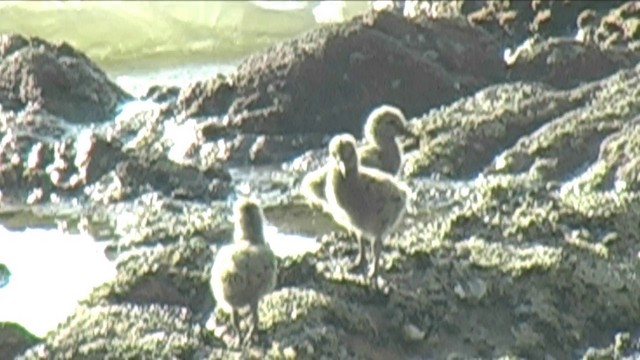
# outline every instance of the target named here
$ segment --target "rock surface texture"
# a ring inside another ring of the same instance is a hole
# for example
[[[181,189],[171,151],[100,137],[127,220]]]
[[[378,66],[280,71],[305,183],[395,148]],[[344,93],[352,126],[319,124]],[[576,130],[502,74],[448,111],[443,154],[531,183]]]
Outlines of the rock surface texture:
[[[42,339],[29,338],[17,346],[0,348],[0,357],[21,353],[25,359],[144,358],[320,358],[343,359],[491,358],[503,357],[608,359],[640,356],[640,261],[640,62],[637,2],[549,1],[462,1],[448,7],[433,1],[420,1],[411,19],[387,12],[363,14],[347,22],[320,28],[246,58],[232,75],[205,79],[183,89],[151,89],[148,96],[155,104],[116,115],[113,110],[131,98],[109,80],[88,58],[72,48],[18,35],[0,36],[0,223],[12,228],[57,221],[111,239],[110,251],[118,254],[117,277],[97,287],[64,322]],[[326,140],[340,131],[359,136],[369,111],[385,102],[403,109],[412,132],[420,136],[419,148],[408,151],[401,178],[413,188],[410,210],[386,241],[382,256],[384,287],[370,286],[365,275],[345,271],[358,246],[320,211],[310,209],[295,192],[301,178],[326,155]],[[280,259],[277,286],[258,305],[262,341],[240,349],[217,331],[204,327],[214,305],[208,279],[216,250],[231,237],[229,194],[246,181],[260,198],[268,224],[319,238],[319,251]],[[250,178],[235,165],[268,165],[268,171],[254,166]]]

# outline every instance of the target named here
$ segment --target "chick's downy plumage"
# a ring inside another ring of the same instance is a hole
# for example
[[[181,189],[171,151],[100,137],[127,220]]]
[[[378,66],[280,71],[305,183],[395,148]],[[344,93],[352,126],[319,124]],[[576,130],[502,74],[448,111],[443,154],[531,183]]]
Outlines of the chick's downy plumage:
[[[364,260],[364,248],[363,237],[369,238],[372,242],[372,257],[368,275],[373,279],[377,275],[380,255],[382,248],[382,241],[396,226],[405,212],[409,189],[405,184],[388,174],[378,170],[360,165],[355,145],[355,139],[349,134],[334,136],[329,145],[329,149],[332,160],[327,176],[325,193],[327,197],[327,209],[333,217],[335,221],[357,236],[359,244],[359,250],[356,266],[360,265]]]
[[[401,110],[391,105],[382,105],[372,111],[365,122],[364,133],[365,144],[357,149],[361,165],[378,169],[393,175],[397,174],[401,167],[403,155],[402,147],[397,143],[397,136],[403,136],[417,140],[417,136],[409,130],[405,117]],[[312,206],[316,206],[326,210],[326,197],[325,190],[327,173],[330,165],[326,165],[307,174],[301,184],[301,193]]]
[[[273,290],[275,286],[277,271],[275,255],[265,241],[263,230],[263,219],[262,210],[254,201],[247,199],[241,199],[234,204],[234,237],[232,243],[221,247],[217,252],[211,272],[211,289],[218,304],[224,309],[231,314],[233,325],[239,332],[238,309],[246,306],[250,307],[253,320],[252,325],[246,336],[249,338],[257,328],[259,321],[257,309],[258,304],[262,297]]]
[[[372,111],[365,124],[364,131],[364,137],[367,143],[358,149],[358,154],[360,161],[363,166],[372,167],[393,175],[397,174],[401,166],[403,153],[402,148],[397,141],[397,137],[401,136],[415,139],[416,137],[408,128],[407,122],[404,115],[401,110],[396,107],[388,105],[382,105]]]

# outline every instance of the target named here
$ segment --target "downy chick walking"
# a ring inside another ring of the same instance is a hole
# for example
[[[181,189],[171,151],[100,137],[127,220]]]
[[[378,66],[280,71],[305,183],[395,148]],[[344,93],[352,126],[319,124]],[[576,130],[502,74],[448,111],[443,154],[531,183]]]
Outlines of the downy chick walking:
[[[366,261],[364,253],[364,237],[370,239],[372,257],[370,263],[368,275],[371,280],[375,280],[378,273],[380,255],[382,250],[382,242],[395,227],[403,216],[410,191],[406,185],[388,174],[376,169],[361,166],[356,149],[355,140],[351,134],[336,135],[329,144],[329,149],[331,160],[327,174],[325,193],[327,197],[327,208],[335,221],[357,236],[359,248],[358,256],[354,266],[359,267]]]
[[[233,213],[234,225],[233,242],[220,248],[217,253],[211,271],[210,285],[217,303],[226,311],[231,314],[232,324],[241,340],[238,309],[246,306],[250,307],[252,322],[244,340],[251,338],[259,323],[258,310],[258,304],[262,297],[272,291],[275,287],[277,271],[275,255],[265,241],[263,229],[263,216],[261,208],[254,201],[247,199],[239,199],[234,205]]]

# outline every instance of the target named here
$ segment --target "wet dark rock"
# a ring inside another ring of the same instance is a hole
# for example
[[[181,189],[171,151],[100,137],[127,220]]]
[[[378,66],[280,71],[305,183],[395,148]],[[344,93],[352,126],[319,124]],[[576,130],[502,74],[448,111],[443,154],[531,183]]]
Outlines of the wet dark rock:
[[[573,22],[562,24],[561,19],[575,17],[581,1],[562,9],[564,2],[490,2],[504,7],[498,26],[516,25],[508,40],[458,19],[404,19],[391,13],[367,14],[345,23],[321,28],[246,59],[236,73],[195,83],[176,94],[174,89],[151,88],[148,98],[162,103],[77,135],[65,120],[29,104],[26,112],[0,111],[0,187],[3,197],[18,203],[45,201],[54,194],[78,200],[91,216],[103,216],[112,241],[107,250],[117,256],[117,276],[96,288],[66,321],[27,352],[26,358],[338,358],[342,359],[383,358],[571,358],[586,352],[603,357],[634,354],[637,334],[620,334],[609,347],[612,333],[637,330],[640,319],[640,285],[637,280],[640,245],[639,145],[640,133],[640,66],[629,50],[635,33],[625,28],[619,47],[547,38],[546,34],[561,35]],[[361,125],[371,109],[385,102],[402,107],[422,141],[408,156],[402,175],[414,189],[411,208],[397,229],[384,242],[381,285],[367,284],[364,274],[345,270],[357,249],[356,242],[326,215],[303,204],[295,185],[306,169],[320,165],[327,150],[310,151],[295,161],[289,159],[313,147],[326,147],[326,136],[342,130],[361,134]],[[227,200],[235,185],[247,185],[263,204],[268,222],[283,231],[318,237],[321,249],[314,253],[280,259],[278,285],[259,305],[262,339],[247,348],[235,348],[226,330],[229,318],[217,311],[209,289],[209,271],[217,248],[230,239],[232,228]],[[533,30],[541,36],[507,68],[501,57],[501,48]],[[225,165],[245,162],[270,166],[227,170]],[[619,8],[626,25],[633,23],[633,8]],[[599,23],[599,11],[580,20],[583,25]],[[210,314],[216,320],[213,330],[202,326]],[[17,39],[12,48],[25,47]]]
[[[328,133],[347,131],[360,135],[362,125],[369,111],[381,103],[390,103],[401,107],[407,116],[415,116],[434,106],[449,102],[459,96],[470,93],[491,82],[503,79],[504,73],[498,44],[487,34],[463,23],[449,20],[415,23],[410,22],[394,14],[384,12],[365,14],[347,22],[318,29],[296,39],[279,44],[260,54],[252,55],[240,64],[236,72],[226,78],[221,76],[192,85],[181,92],[178,105],[184,115],[192,117],[213,116],[221,119],[202,131],[206,139],[212,141],[218,138],[218,130],[222,125],[227,131],[265,135],[275,134]]]
[[[126,358],[171,358],[190,359],[199,358],[195,352],[203,346],[203,327],[193,326],[193,314],[186,308],[177,306],[159,305],[136,305],[125,303],[116,305],[79,306],[71,316],[47,337],[42,347],[29,350],[24,355],[24,359],[54,358],[59,359],[101,359],[109,357]]]
[[[146,246],[161,245],[167,245],[195,237],[201,237],[209,244],[221,243],[230,239],[232,232],[232,226],[227,217],[231,214],[225,202],[218,201],[204,204],[191,201],[184,201],[165,197],[157,193],[149,193],[139,197],[131,203],[112,204],[108,207],[109,211],[119,214],[114,220],[115,224],[114,232],[118,239],[111,247],[120,252]]]
[[[125,192],[132,196],[140,195],[145,192],[148,187],[152,190],[158,191],[166,195],[182,199],[223,199],[230,193],[231,189],[229,185],[230,176],[226,169],[219,166],[202,170],[192,165],[178,164],[162,157],[151,160],[131,158],[117,164],[115,174],[119,181],[128,188]]]
[[[91,184],[100,178],[117,164],[125,159],[125,154],[121,151],[122,145],[117,139],[109,141],[105,138],[95,134],[90,131],[85,131],[78,136],[76,141],[74,165],[78,168],[79,179],[86,184]]]
[[[108,120],[115,112],[117,105],[132,98],[107,78],[106,74],[84,55],[65,43],[53,45],[39,38],[28,38],[14,34],[2,34],[0,38],[0,103],[5,111],[10,110],[19,111],[28,106],[34,106],[45,110],[51,114],[59,116],[72,123],[88,123]]]
[[[262,164],[266,164],[281,163],[290,159],[292,152],[300,152],[305,150],[310,147],[319,147],[322,145],[324,136],[319,134],[314,135],[295,135],[291,136],[275,135],[260,135],[249,150],[249,159],[252,163],[257,165]]]
[[[472,97],[463,99],[448,107],[432,111],[416,123],[414,131],[424,134],[420,150],[409,154],[404,173],[411,176],[437,174],[453,178],[470,178],[481,172],[514,174],[528,171],[537,159],[556,159],[560,165],[549,174],[549,179],[562,180],[574,176],[597,159],[601,143],[608,137],[623,129],[640,111],[637,89],[640,78],[640,65],[631,70],[625,70],[605,79],[584,85],[574,90],[559,91],[537,84],[514,83],[487,88]],[[491,106],[482,105],[490,98]],[[474,111],[473,116],[467,115],[470,108]]]
[[[70,176],[75,168],[69,154],[72,149],[73,139],[63,136],[69,130],[63,120],[45,112],[31,108],[18,114],[11,112],[0,113],[0,133],[2,137],[0,141],[0,189],[2,189],[4,200],[26,201],[31,192],[38,189],[48,196],[53,191],[57,190],[58,185],[64,190],[62,174]]]
[[[0,324],[0,358],[5,359],[12,359],[21,354],[26,350],[41,341],[18,324],[4,322]]]
[[[214,78],[193,83],[180,91],[177,103],[179,108],[189,116],[209,115],[214,116],[221,116],[227,113],[227,110],[233,102],[236,95],[235,87],[233,80],[223,75],[219,75]]]
[[[127,148],[120,139],[128,140],[109,127],[100,130],[87,128],[81,131],[69,126],[63,119],[51,115],[45,111],[31,108],[19,113],[3,111],[0,115],[0,186],[3,204],[53,204],[61,200],[92,201],[98,204],[127,200],[150,191],[157,191],[176,198],[206,200],[225,198],[231,190],[229,173],[220,162],[204,166],[177,163],[168,159],[168,154],[152,140],[147,148],[135,149]],[[146,123],[141,123],[141,133],[149,132]]]
[[[324,145],[326,135],[317,133],[303,134],[266,134],[260,135],[251,133],[245,134],[234,131],[229,132],[228,123],[221,123],[217,120],[210,120],[200,124],[200,128],[204,138],[208,139],[200,148],[207,148],[210,153],[208,156],[231,165],[244,165],[248,163],[254,166],[276,164],[289,160],[297,154],[303,152],[311,147],[320,147]]]
[[[158,103],[162,103],[170,101],[176,101],[180,92],[180,88],[175,86],[166,86],[154,85],[149,88],[147,92],[141,99],[153,101]]]
[[[577,20],[582,12],[586,9],[598,13],[604,13],[632,2],[622,0],[601,2],[585,1],[547,1],[543,0],[523,1],[492,1],[464,1],[461,7],[461,13],[469,18],[471,22],[484,28],[505,42],[520,43],[535,33],[545,38],[563,36],[573,36],[578,29]]]
[[[531,29],[531,38],[503,60],[501,51],[506,45],[513,46],[516,35],[501,43],[491,34],[470,25],[460,17],[430,18],[420,16],[407,20],[394,13],[384,11],[360,16],[345,23],[324,27],[245,59],[233,74],[195,83],[181,91],[177,103],[178,111],[186,118],[206,118],[199,125],[202,136],[216,151],[216,158],[234,164],[258,164],[278,162],[322,144],[318,141],[303,142],[297,147],[289,136],[312,136],[316,139],[339,132],[347,131],[359,136],[364,119],[375,106],[385,103],[397,105],[411,118],[489,85],[507,80],[543,82],[558,88],[570,88],[608,76],[621,68],[632,67],[640,58],[637,52],[627,49],[609,49],[569,38],[557,29],[549,32],[566,37],[548,38]],[[518,11],[533,8],[537,14],[552,9],[560,20],[572,16],[574,23],[581,8],[575,4],[562,9],[559,5],[533,4],[512,4]],[[279,149],[277,157],[270,151],[265,151],[266,156],[257,156],[256,149]],[[471,9],[464,5],[462,15]],[[528,19],[526,27],[532,26]]]
[[[510,80],[533,81],[539,81],[560,88],[571,88],[589,81],[600,79],[612,73],[621,68],[633,67],[640,59],[640,52],[634,51],[610,51],[604,50],[592,44],[585,44],[570,38],[558,38],[542,40],[536,37],[516,49],[507,61],[509,68],[509,76]]]
[[[149,248],[126,252],[121,255],[118,263],[116,278],[96,288],[86,301],[86,305],[108,304],[122,304],[129,303],[143,305],[159,304],[183,306],[188,308],[195,313],[202,313],[211,310],[214,304],[209,288],[208,276],[211,264],[213,260],[213,254],[208,245],[199,236],[172,243],[163,248]]]

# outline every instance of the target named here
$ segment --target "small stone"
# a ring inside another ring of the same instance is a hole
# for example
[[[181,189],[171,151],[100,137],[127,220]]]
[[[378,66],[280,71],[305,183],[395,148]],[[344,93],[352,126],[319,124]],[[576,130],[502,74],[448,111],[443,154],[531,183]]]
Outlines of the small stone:
[[[11,274],[9,270],[6,265],[0,263],[0,288],[6,286],[9,282]]]
[[[487,291],[487,286],[485,281],[481,279],[477,278],[469,281],[463,284],[461,283],[457,283],[454,288],[454,291],[459,298],[463,300],[468,299],[480,300],[484,297]]]
[[[297,355],[295,350],[293,347],[289,346],[283,350],[283,354],[286,360],[287,359],[293,359],[297,358]]]
[[[403,327],[403,332],[406,339],[412,341],[418,341],[424,339],[426,333],[417,328],[416,326],[410,323],[409,324],[405,324]]]

